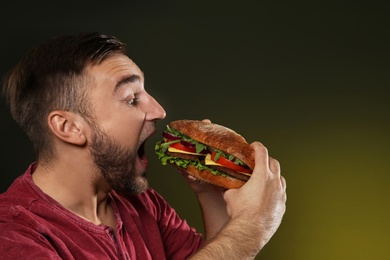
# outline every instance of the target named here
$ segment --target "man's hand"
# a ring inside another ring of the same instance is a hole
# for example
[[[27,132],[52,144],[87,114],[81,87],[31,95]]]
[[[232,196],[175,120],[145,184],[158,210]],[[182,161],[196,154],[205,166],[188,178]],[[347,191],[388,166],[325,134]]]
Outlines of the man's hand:
[[[253,259],[271,238],[278,228],[281,222],[286,209],[286,180],[281,176],[279,162],[268,155],[268,151],[260,142],[254,142],[251,145],[255,153],[255,166],[251,178],[240,189],[232,189],[225,191],[223,197],[226,203],[226,213],[228,216],[228,223],[218,232],[216,236],[194,255],[191,259]]]
[[[268,151],[260,142],[255,142],[251,144],[255,152],[255,167],[251,177],[240,189],[235,189],[227,190],[224,194],[224,198],[227,204],[227,210],[231,219],[241,219],[247,221],[249,226],[254,226],[251,228],[261,233],[260,242],[261,247],[265,245],[276,231],[280,224],[286,209],[286,182],[283,176],[281,176],[280,165],[278,161],[268,156]],[[250,239],[257,239],[255,237]]]

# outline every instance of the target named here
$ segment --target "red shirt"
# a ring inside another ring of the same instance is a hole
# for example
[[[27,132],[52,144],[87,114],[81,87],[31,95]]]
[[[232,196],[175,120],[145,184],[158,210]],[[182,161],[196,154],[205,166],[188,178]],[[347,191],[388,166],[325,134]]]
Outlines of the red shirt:
[[[198,250],[202,243],[202,237],[183,220],[179,218],[177,214],[159,194],[150,189],[139,195],[125,198],[114,192],[109,193],[110,198],[117,220],[116,231],[104,225],[96,225],[81,218],[66,209],[50,197],[45,194],[33,183],[31,175],[36,165],[31,165],[24,175],[16,179],[7,191],[0,195],[0,255],[12,259],[151,259],[185,259]]]

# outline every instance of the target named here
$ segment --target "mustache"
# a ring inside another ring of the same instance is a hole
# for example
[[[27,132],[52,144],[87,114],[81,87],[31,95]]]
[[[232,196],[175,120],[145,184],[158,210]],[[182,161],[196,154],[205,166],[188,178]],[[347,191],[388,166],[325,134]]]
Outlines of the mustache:
[[[143,142],[150,137],[156,132],[157,128],[157,122],[151,121],[146,121],[144,125],[144,131],[142,131],[140,138],[142,141]]]

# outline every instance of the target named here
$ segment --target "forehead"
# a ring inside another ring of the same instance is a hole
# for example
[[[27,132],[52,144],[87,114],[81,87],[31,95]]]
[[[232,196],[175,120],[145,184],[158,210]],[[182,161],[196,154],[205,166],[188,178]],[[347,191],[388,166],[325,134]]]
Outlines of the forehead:
[[[95,85],[100,83],[105,84],[111,83],[115,84],[124,78],[133,76],[137,76],[143,83],[144,79],[144,74],[140,69],[130,58],[123,54],[116,54],[107,58],[100,63],[91,65],[86,68],[86,72],[92,79]]]

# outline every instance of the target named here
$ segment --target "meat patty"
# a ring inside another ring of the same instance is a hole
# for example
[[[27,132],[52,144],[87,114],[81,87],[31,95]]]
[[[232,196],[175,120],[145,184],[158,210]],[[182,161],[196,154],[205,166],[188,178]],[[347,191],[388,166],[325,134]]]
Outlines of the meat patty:
[[[248,176],[244,174],[237,172],[228,168],[216,165],[209,165],[209,167],[213,168],[222,172],[224,172],[229,175],[243,181],[245,181],[249,180],[250,176]]]

